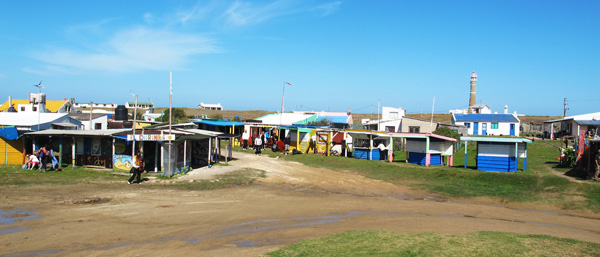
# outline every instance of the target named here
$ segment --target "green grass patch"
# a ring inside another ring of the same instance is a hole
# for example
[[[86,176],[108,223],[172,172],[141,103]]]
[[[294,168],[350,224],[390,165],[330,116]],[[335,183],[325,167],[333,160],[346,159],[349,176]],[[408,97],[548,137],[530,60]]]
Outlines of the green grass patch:
[[[537,202],[565,209],[582,209],[600,213],[600,183],[589,182],[575,183],[564,177],[557,176],[551,169],[562,171],[555,158],[559,155],[558,147],[561,142],[536,140],[528,147],[527,170],[509,173],[480,171],[475,169],[476,144],[468,144],[468,157],[467,164],[468,168],[464,168],[464,148],[459,149],[455,154],[454,167],[438,166],[427,167],[401,162],[390,163],[381,161],[370,161],[339,157],[327,157],[319,155],[286,155],[273,153],[283,159],[296,161],[310,166],[335,170],[345,170],[357,173],[369,178],[381,180],[417,188],[436,194],[451,197],[473,198],[478,197],[488,197],[502,201],[525,202]],[[396,160],[403,160],[404,153],[398,152]],[[523,167],[523,159],[519,159],[519,167]]]
[[[498,232],[477,232],[464,235],[445,235],[433,233],[411,234],[379,230],[369,230],[365,231],[349,231],[334,235],[305,241],[278,250],[266,255],[275,257],[282,256],[455,256],[459,257],[466,256],[592,256],[597,255],[598,244],[549,236],[535,235],[527,235]]]
[[[13,185],[23,186],[40,185],[50,185],[54,184],[59,185],[69,185],[87,183],[92,183],[104,181],[122,180],[124,176],[113,175],[111,170],[100,170],[88,169],[83,167],[67,168],[62,169],[62,171],[54,171],[40,172],[37,170],[25,170],[16,165],[0,165],[0,186]]]

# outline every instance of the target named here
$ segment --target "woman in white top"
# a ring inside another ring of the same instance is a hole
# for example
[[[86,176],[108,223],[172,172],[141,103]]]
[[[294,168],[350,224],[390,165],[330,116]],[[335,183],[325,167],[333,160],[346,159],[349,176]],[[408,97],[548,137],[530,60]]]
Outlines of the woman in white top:
[[[36,156],[35,154],[30,154],[28,160],[28,170],[32,170],[37,165],[39,165],[39,160]]]

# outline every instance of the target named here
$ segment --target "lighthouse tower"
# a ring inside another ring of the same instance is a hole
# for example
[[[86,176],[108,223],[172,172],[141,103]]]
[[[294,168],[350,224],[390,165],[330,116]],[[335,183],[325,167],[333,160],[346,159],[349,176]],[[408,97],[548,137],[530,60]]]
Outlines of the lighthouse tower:
[[[469,113],[473,113],[473,107],[476,103],[476,90],[477,74],[474,72],[473,71],[471,75],[470,86],[470,92],[469,107],[468,111]]]

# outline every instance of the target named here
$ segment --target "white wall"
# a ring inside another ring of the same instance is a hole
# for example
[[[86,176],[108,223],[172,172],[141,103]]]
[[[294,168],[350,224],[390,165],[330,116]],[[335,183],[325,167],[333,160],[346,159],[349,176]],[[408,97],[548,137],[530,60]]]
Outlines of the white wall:
[[[510,135],[510,126],[511,122],[498,122],[498,129],[491,129],[492,122],[483,122],[479,122],[478,129],[478,134],[476,135],[482,135],[482,131],[483,125],[485,123],[487,127],[487,135],[493,135],[497,136],[502,135]],[[470,123],[470,127],[468,129],[468,133],[469,135],[473,135],[474,127],[474,122],[455,122],[456,125],[465,125],[465,123]],[[517,123],[511,123],[515,125],[515,136],[519,136],[520,132],[520,123],[516,122]]]

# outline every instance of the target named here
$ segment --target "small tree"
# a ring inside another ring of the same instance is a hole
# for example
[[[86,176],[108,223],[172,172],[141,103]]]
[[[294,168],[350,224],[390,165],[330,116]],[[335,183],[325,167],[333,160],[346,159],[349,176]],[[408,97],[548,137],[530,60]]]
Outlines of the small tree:
[[[187,118],[183,109],[179,108],[172,108],[173,119],[172,120],[173,123],[178,123],[187,122],[188,119]],[[161,118],[157,119],[163,122],[168,122],[169,120],[169,110],[167,109],[163,111],[163,114]]]
[[[447,127],[439,127],[432,133],[439,135],[456,139],[457,141],[460,140],[460,134],[457,132]]]

